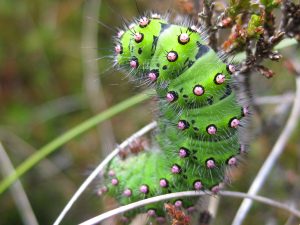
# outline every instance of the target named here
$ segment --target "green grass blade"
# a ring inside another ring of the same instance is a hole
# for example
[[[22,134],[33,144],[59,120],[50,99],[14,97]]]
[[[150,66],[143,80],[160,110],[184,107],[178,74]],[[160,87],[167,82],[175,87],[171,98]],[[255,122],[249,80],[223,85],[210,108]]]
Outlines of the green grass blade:
[[[16,168],[15,172],[8,176],[3,179],[0,184],[0,194],[7,190],[14,182],[27,172],[38,163],[56,150],[63,145],[75,137],[85,132],[94,127],[98,124],[125,110],[137,104],[149,99],[151,92],[147,91],[132,97],[94,116],[66,132],[41,148],[35,153],[29,157],[20,165]]]

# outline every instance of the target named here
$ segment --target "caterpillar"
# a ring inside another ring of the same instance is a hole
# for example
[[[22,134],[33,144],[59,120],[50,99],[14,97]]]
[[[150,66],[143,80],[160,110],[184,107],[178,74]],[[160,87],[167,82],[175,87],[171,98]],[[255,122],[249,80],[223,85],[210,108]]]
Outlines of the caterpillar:
[[[249,113],[248,106],[241,103],[238,98],[232,76],[236,71],[236,67],[232,64],[223,62],[222,57],[206,44],[202,29],[194,25],[190,26],[185,24],[179,25],[169,23],[168,19],[154,13],[143,16],[132,23],[124,30],[119,30],[116,38],[115,53],[115,62],[119,68],[127,72],[132,79],[152,86],[156,91],[158,102],[158,127],[154,138],[155,142],[148,151],[140,151],[131,157],[120,157],[113,160],[104,175],[100,191],[116,198],[121,205],[128,204],[146,198],[167,193],[191,190],[209,190],[216,194],[220,189],[225,179],[228,168],[237,166],[240,153],[245,152],[245,146],[241,143],[240,128],[244,123],[245,118]],[[137,213],[147,212],[151,221],[162,223],[166,221],[166,213],[163,207],[163,203],[155,203],[127,213],[123,215],[123,223],[129,222]],[[185,209],[189,212],[194,211],[197,198],[185,198],[183,199],[176,199],[171,202],[177,208]]]

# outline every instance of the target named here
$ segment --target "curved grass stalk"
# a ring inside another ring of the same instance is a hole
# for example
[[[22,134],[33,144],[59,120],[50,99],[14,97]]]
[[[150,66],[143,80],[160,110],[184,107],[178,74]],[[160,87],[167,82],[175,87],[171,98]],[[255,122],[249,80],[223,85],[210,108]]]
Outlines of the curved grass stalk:
[[[63,134],[41,148],[35,153],[28,158],[20,165],[16,168],[15,172],[6,177],[1,181],[0,186],[0,194],[7,190],[14,182],[27,172],[34,166],[39,162],[52,153],[60,147],[75,137],[81,134],[94,127],[98,124],[125,110],[133,106],[146,100],[150,97],[152,92],[147,91],[132,97],[114,106],[109,109],[102,112],[93,117],[92,117],[73,128]]]
[[[66,214],[70,209],[75,202],[83,192],[88,186],[98,175],[107,164],[118,154],[121,149],[123,149],[136,139],[142,136],[157,126],[157,122],[152,122],[134,134],[122,143],[105,158],[93,171],[89,176],[83,183],[75,193],[65,207],[56,220],[53,225],[59,225],[62,220]]]
[[[248,191],[248,194],[253,195],[257,194],[263,186],[265,181],[272,170],[273,167],[284,150],[288,140],[290,138],[298,124],[300,115],[300,73],[296,78],[296,93],[294,99],[294,104],[289,118],[282,132],[276,142],[272,150],[259,171],[252,184]],[[241,225],[243,222],[252,205],[252,199],[244,199],[237,212],[233,220],[232,225]]]
[[[79,224],[80,225],[93,225],[113,216],[123,213],[127,211],[153,203],[162,201],[174,198],[186,197],[197,196],[210,195],[214,195],[208,191],[187,191],[185,192],[180,192],[168,194],[157,196],[132,203],[104,213],[88,220]],[[245,198],[254,200],[271,206],[279,208],[288,212],[294,215],[300,219],[300,211],[297,210],[279,202],[262,196],[252,195],[247,194],[247,193],[227,191],[220,191],[218,195],[231,197],[238,198]]]

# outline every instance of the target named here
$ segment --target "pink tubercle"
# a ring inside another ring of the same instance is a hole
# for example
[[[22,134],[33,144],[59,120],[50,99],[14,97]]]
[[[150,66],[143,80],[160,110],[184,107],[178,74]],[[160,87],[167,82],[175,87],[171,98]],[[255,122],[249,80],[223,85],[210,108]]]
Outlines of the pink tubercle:
[[[201,190],[202,188],[202,183],[200,181],[196,181],[195,183],[194,181],[194,189],[197,190]]]
[[[163,217],[157,217],[156,220],[158,223],[162,223],[161,224],[166,222],[166,219]]]
[[[134,36],[134,40],[137,42],[141,42],[143,38],[143,34],[141,33],[135,33]]]
[[[113,178],[111,181],[111,184],[115,186],[118,185],[119,182],[117,178]]]
[[[171,103],[172,102],[174,101],[176,97],[173,93],[169,92],[168,92],[166,96],[166,100]]]
[[[115,47],[115,52],[118,54],[120,54],[122,50],[121,44],[120,46],[118,43]]]
[[[171,172],[174,174],[179,174],[181,172],[181,168],[177,165],[173,165],[171,169]]]
[[[131,189],[125,189],[123,193],[124,196],[129,197],[133,194],[132,193]]]
[[[215,81],[217,84],[221,84],[225,82],[225,78],[226,78],[224,74],[218,74],[215,79]]]
[[[99,188],[97,194],[100,196],[108,191],[108,188],[106,186],[102,186],[104,187]]]
[[[232,73],[231,74],[236,72],[236,67],[234,65],[230,64],[228,64],[227,69],[228,67],[228,72]]]
[[[182,148],[179,150],[179,157],[181,158],[185,158],[188,154],[187,150]]]
[[[134,69],[136,69],[138,65],[137,61],[135,60],[131,60],[130,63],[130,67]]]
[[[164,187],[162,188],[168,187],[168,181],[165,179],[160,179],[160,183],[159,181],[160,185],[160,187]]]
[[[211,188],[212,193],[214,194],[218,194],[220,192],[221,188],[219,185],[215,185],[215,186]]]
[[[239,126],[240,122],[239,120],[235,118],[236,119],[234,119],[230,122],[230,126],[233,128],[237,128]]]
[[[207,132],[207,133],[211,135],[215,135],[217,133],[217,129],[214,125],[210,125],[209,127],[208,125]]]
[[[236,157],[231,157],[228,161],[228,165],[231,166],[236,166],[237,165],[237,161]]]
[[[140,192],[146,194],[149,192],[149,189],[147,185],[141,185],[140,188]]]
[[[115,176],[115,172],[112,170],[111,169],[108,173],[108,175],[112,177]]]
[[[147,17],[142,17],[139,21],[139,25],[142,27],[144,27],[148,25],[150,21],[149,20]]]
[[[200,85],[196,85],[193,90],[193,92],[196,96],[200,96],[203,95],[204,91],[204,88]]]
[[[121,30],[117,33],[117,37],[120,38],[124,35],[125,31]]]
[[[167,60],[170,62],[173,62],[177,60],[178,56],[178,55],[175,51],[172,51],[168,52],[167,56]]]
[[[151,71],[148,75],[148,78],[152,81],[156,81],[157,80],[157,76],[156,73],[152,72]]]
[[[182,207],[182,203],[183,204],[181,200],[176,200],[178,201],[175,201],[174,205],[176,205],[174,206],[178,208]]]
[[[150,209],[147,211],[147,215],[150,217],[152,217],[156,216],[156,211],[154,209]]]
[[[183,33],[179,35],[179,42],[183,44],[185,44],[189,42],[190,38],[188,34],[187,33]]]
[[[216,167],[215,162],[213,159],[208,159],[210,160],[207,160],[206,164],[207,168],[212,169]]]
[[[185,121],[180,120],[177,125],[178,129],[183,130],[187,128]]]

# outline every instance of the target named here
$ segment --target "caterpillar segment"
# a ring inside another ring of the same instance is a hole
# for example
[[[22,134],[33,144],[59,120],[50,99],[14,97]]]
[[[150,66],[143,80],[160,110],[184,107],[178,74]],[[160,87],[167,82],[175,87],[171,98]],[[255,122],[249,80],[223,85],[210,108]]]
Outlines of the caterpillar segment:
[[[208,190],[217,193],[222,186],[226,175],[227,168],[237,166],[240,152],[244,150],[244,146],[240,144],[239,128],[248,114],[248,107],[239,103],[232,84],[232,75],[236,69],[234,65],[224,63],[219,57],[205,42],[200,30],[196,26],[187,27],[168,23],[156,13],[149,17],[144,16],[129,26],[127,30],[119,32],[115,49],[116,56],[115,60],[119,67],[131,75],[134,80],[151,83],[156,90],[159,101],[158,105],[159,111],[157,132],[155,138],[158,148],[153,147],[153,151],[145,151],[124,160],[117,158],[110,165],[107,172],[104,176],[104,190],[117,199],[121,205],[125,205],[140,200],[158,195],[174,192],[193,190]],[[162,223],[166,221],[166,213],[162,203],[157,203],[123,214],[129,220],[138,213],[147,212],[151,221]],[[185,198],[171,201],[175,206],[192,212],[198,199],[193,198]]]

